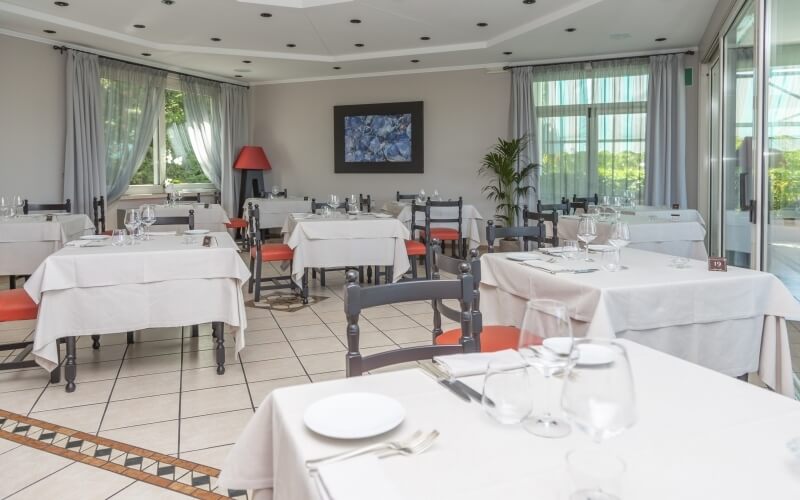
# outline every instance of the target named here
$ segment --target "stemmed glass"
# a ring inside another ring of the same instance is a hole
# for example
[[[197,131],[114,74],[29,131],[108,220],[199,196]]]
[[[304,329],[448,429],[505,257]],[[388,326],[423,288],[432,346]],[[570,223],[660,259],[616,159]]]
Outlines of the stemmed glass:
[[[353,214],[357,214],[360,210],[358,199],[355,194],[350,194],[347,201],[347,209],[348,213]]]
[[[338,195],[334,194],[330,194],[330,199],[328,205],[333,213],[335,213],[338,209],[340,204]]]
[[[426,193],[424,189],[420,189],[418,196],[418,201],[420,204],[424,204],[426,200]]]
[[[567,305],[561,302],[552,300],[530,300],[527,305],[521,328],[519,343],[519,352],[527,362],[542,377],[543,385],[542,396],[544,411],[539,414],[532,414],[523,424],[526,430],[539,437],[558,438],[568,435],[571,430],[569,423],[563,419],[553,415],[550,410],[554,403],[551,391],[555,377],[566,374],[573,363],[573,335]]]
[[[439,189],[434,189],[432,196],[435,201],[441,201],[442,199],[438,190]]]
[[[578,363],[573,367],[565,378],[561,401],[562,408],[571,422],[588,435],[598,444],[623,432],[635,424],[637,418],[633,379],[626,350],[623,346],[612,341],[596,339],[579,339],[574,341],[574,348],[579,355]],[[618,482],[625,467],[621,459],[598,450],[572,451],[567,457],[568,466],[575,482],[575,490],[569,498],[576,500],[606,499],[610,500],[619,499]],[[603,471],[608,477],[601,477]]]
[[[19,217],[19,216],[24,214],[24,199],[20,196],[18,195],[13,197],[13,202],[15,210],[14,216]]]
[[[146,204],[141,207],[140,212],[140,217],[142,224],[146,227],[144,238],[146,240],[150,240],[149,229],[157,220],[156,211],[155,205],[150,204]]]
[[[11,207],[10,202],[6,197],[0,195],[0,218],[5,219],[12,215],[13,215],[14,209]]]
[[[612,225],[611,230],[611,234],[608,240],[610,244],[616,248],[616,252],[618,252],[620,261],[621,263],[621,249],[628,245],[630,241],[630,229],[628,223],[618,219]]]
[[[586,215],[581,215],[579,221],[577,238],[585,243],[585,261],[592,261],[589,257],[589,243],[597,237],[597,224],[594,217]]]
[[[135,236],[137,231],[141,224],[141,220],[139,210],[135,209],[129,209],[125,211],[124,224],[128,231],[128,233],[131,237],[131,243],[136,244],[135,240]]]
[[[273,198],[277,198],[280,192],[280,187],[276,185],[274,185],[271,190],[272,196]]]

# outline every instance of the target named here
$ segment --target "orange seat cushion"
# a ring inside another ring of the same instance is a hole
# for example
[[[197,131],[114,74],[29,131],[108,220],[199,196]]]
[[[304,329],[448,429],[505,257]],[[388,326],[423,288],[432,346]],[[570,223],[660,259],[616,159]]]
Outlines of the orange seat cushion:
[[[422,256],[426,255],[426,245],[418,241],[405,240],[405,245],[408,256]]]
[[[434,239],[438,239],[441,241],[451,241],[459,239],[459,235],[458,230],[449,228],[431,228],[431,234]],[[425,232],[423,229],[420,233],[421,238],[425,239]]]
[[[108,236],[112,236],[113,234],[113,230],[107,230],[100,233],[102,235]]]
[[[25,320],[36,319],[37,317],[38,306],[31,298],[24,289],[13,289],[0,292],[0,322]]]
[[[241,218],[231,218],[229,222],[225,224],[227,229],[244,229],[248,227],[248,223],[245,219]]]
[[[508,326],[490,325],[492,326],[484,326],[480,336],[481,352],[494,352],[509,349],[517,349],[519,341],[520,332],[519,328]],[[458,344],[461,336],[461,328],[456,328],[443,333],[434,340],[437,345],[454,345]]]
[[[287,244],[262,244],[261,249],[261,255],[262,261],[285,261],[293,259],[293,251]],[[256,248],[252,247],[250,251],[251,258],[256,256]]]

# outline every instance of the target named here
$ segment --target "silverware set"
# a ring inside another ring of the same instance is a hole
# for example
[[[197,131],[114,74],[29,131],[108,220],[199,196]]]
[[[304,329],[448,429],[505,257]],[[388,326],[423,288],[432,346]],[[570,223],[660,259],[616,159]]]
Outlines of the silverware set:
[[[407,438],[381,442],[321,458],[306,461],[306,466],[310,472],[316,471],[320,467],[324,465],[349,459],[371,453],[378,453],[378,458],[384,458],[389,456],[398,455],[408,456],[422,453],[431,447],[440,434],[437,430],[433,430],[427,433],[421,431],[417,431]]]

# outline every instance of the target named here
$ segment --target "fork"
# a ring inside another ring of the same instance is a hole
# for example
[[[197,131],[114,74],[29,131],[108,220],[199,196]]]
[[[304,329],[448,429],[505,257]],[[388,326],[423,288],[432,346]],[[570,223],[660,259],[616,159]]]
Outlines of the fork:
[[[380,451],[391,452],[392,454],[411,455],[421,453],[428,449],[439,435],[438,430],[434,430],[427,434],[417,431],[408,438],[402,441],[398,440],[378,443],[353,450],[321,458],[306,461],[307,468],[311,471],[317,470],[320,466],[352,458],[366,454]]]

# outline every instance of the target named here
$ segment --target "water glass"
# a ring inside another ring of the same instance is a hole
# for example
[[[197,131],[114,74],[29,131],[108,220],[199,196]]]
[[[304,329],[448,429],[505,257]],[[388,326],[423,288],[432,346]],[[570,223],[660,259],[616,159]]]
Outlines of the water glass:
[[[602,265],[603,269],[611,272],[615,272],[621,270],[620,261],[620,249],[615,247],[607,249],[602,252]]]
[[[618,196],[614,196],[612,199],[612,206],[616,208],[619,208],[623,206],[623,201],[622,197]]]
[[[127,209],[125,213],[124,220],[124,224],[127,229],[128,233],[131,237],[131,243],[135,245],[135,235],[137,234],[137,230],[141,224],[141,220],[139,210],[135,209]]]
[[[484,382],[482,397],[482,406],[487,413],[498,422],[505,425],[519,424],[530,414],[532,407],[532,393],[529,376],[525,362],[521,357],[515,362],[504,357],[490,360]]]
[[[418,203],[420,204],[424,204],[426,201],[426,193],[424,189],[420,189],[418,196]]]
[[[442,201],[442,199],[438,190],[439,189],[434,189],[432,196],[435,201]]]
[[[111,244],[114,246],[122,246],[126,245],[127,241],[127,231],[124,229],[113,229],[111,237]]]
[[[0,196],[0,218],[5,219],[13,215],[14,208],[11,205],[10,200],[3,196]]]
[[[278,196],[280,192],[281,191],[279,186],[275,185],[274,185],[271,190],[271,193],[273,197],[278,197]]]
[[[623,475],[626,470],[626,464],[621,458],[598,450],[573,450],[566,455],[567,470],[571,486],[572,493],[569,497],[570,500],[617,500],[622,498],[622,488],[621,484]]]
[[[600,197],[600,205],[606,207],[610,206],[610,198],[608,195],[604,195]]]
[[[563,248],[562,255],[565,259],[570,261],[578,259],[580,254],[580,249],[579,244],[577,240],[567,240],[563,242]]]
[[[148,240],[152,238],[149,235],[149,229],[157,220],[156,213],[156,209],[155,205],[149,204],[145,204],[140,209],[140,218],[142,223],[146,228],[144,239]]]
[[[24,200],[21,196],[17,195],[18,196],[14,196],[13,200],[14,212],[12,216],[18,217],[24,214]]]

